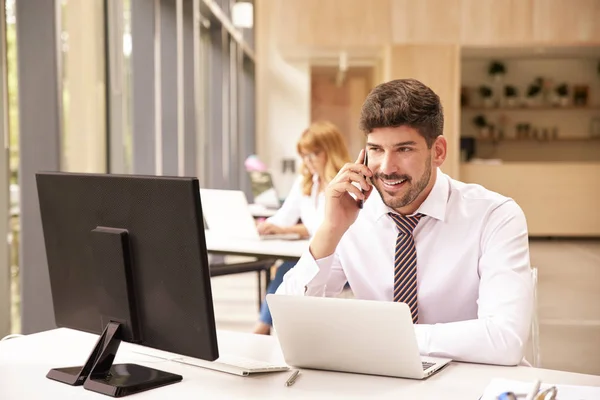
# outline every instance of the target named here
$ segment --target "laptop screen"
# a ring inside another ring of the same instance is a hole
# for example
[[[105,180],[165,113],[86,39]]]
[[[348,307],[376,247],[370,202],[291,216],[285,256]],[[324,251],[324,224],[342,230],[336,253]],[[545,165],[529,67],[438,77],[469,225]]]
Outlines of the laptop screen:
[[[274,187],[271,174],[269,172],[261,171],[248,171],[251,183],[251,186],[254,199],[254,203],[270,208],[280,208],[280,200]]]

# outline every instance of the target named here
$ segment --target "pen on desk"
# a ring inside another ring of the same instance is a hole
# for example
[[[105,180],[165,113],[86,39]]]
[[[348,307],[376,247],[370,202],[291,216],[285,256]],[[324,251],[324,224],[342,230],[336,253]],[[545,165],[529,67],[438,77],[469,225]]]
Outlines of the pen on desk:
[[[299,370],[295,370],[285,383],[285,386],[289,386],[288,387],[294,384],[300,372]]]

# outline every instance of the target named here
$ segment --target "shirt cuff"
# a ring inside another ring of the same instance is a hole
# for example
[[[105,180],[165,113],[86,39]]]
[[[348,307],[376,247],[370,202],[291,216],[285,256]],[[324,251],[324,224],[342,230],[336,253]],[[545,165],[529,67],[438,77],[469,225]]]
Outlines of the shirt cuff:
[[[277,290],[277,294],[318,296],[322,296],[325,292],[327,282],[329,278],[335,255],[316,260],[308,250],[301,257],[295,266],[285,275],[282,283]]]
[[[313,274],[311,279],[305,286],[305,294],[311,296],[325,295],[327,287],[327,283],[329,279],[332,266],[335,258],[335,254],[316,260],[314,258],[308,251],[306,255],[311,263]]]
[[[421,356],[430,356],[430,338],[433,325],[427,324],[415,324],[414,326],[419,352]]]

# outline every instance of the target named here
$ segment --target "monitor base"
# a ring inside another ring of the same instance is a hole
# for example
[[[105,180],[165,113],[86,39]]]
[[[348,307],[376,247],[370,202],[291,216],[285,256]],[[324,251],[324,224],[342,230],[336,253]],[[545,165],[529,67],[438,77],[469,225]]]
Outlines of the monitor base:
[[[135,364],[113,364],[121,340],[120,336],[121,324],[117,322],[110,322],[105,329],[84,366],[76,367],[56,368],[49,371],[47,378],[74,386],[83,385],[85,389],[114,397],[121,397],[156,388],[181,381],[183,376]]]

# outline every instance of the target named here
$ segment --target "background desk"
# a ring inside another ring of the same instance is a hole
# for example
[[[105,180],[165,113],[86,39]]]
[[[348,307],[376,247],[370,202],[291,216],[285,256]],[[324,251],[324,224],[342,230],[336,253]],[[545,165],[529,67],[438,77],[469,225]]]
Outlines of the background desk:
[[[600,386],[600,376],[594,376],[525,367],[505,367],[460,363],[453,363],[437,374],[423,381],[323,371],[303,370],[293,387],[285,387],[284,383],[291,373],[287,372],[241,377],[168,361],[160,360],[132,352],[142,348],[122,342],[115,362],[132,362],[183,375],[182,382],[135,395],[130,399],[316,399],[357,399],[362,398],[385,399],[414,399],[477,400],[492,378],[498,377],[528,381],[538,378],[544,382]],[[66,329],[58,329],[0,342],[0,398],[4,400],[41,399],[108,399],[108,397],[88,391],[81,387],[73,387],[44,378],[50,368],[83,364],[98,336]],[[218,340],[221,354],[229,354],[280,363],[283,360],[276,337],[229,332],[219,332]]]
[[[262,258],[275,258],[295,261],[299,259],[304,252],[308,249],[309,244],[309,240],[270,240],[246,239],[236,238],[229,236],[214,234],[210,230],[205,230],[207,248],[209,252],[217,254],[235,255],[250,256]]]

